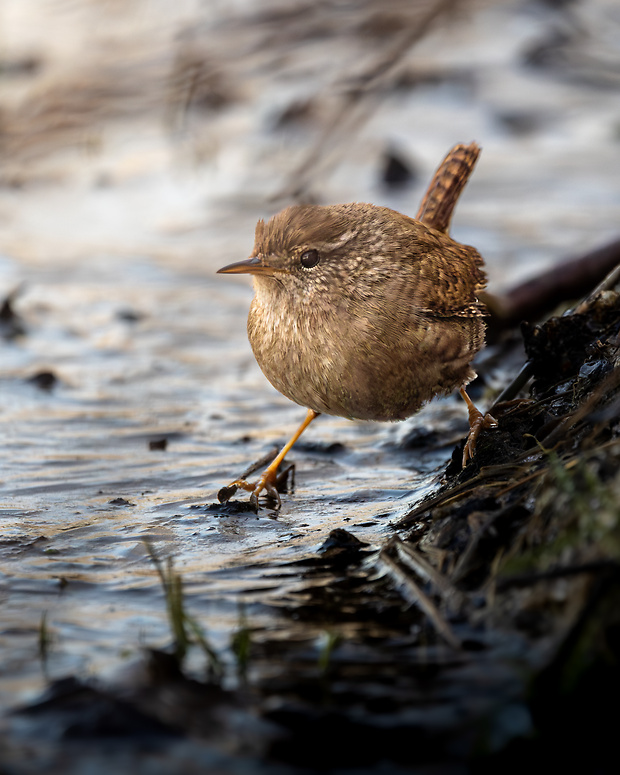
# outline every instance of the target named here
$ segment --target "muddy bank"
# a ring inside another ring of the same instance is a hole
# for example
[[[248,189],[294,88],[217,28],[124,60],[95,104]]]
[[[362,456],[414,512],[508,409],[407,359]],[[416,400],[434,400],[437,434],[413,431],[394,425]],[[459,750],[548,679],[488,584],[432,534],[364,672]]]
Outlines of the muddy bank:
[[[253,627],[242,610],[228,649],[229,662],[222,662],[185,606],[180,575],[153,554],[166,595],[173,639],[168,651],[150,651],[115,686],[69,679],[52,683],[46,697],[13,712],[4,726],[13,733],[5,755],[10,772],[41,765],[76,773],[88,761],[104,760],[114,743],[113,761],[150,773],[149,756],[176,766],[188,757],[190,773],[206,766],[222,771],[305,771],[309,770],[408,771],[411,766],[446,772],[478,772],[530,762],[576,763],[607,773],[614,743],[610,707],[620,680],[617,665],[620,589],[620,532],[618,520],[620,444],[620,292],[611,288],[596,294],[572,313],[523,330],[531,382],[523,395],[492,407],[499,426],[482,435],[474,461],[461,472],[458,446],[440,488],[391,525],[392,534],[377,550],[343,529],[334,530],[314,556],[283,564],[279,571],[298,575],[298,587],[277,597],[278,632]],[[200,654],[206,679],[191,678],[184,668],[190,653]],[[18,744],[20,727],[26,719],[39,738],[33,749]],[[235,501],[205,509],[235,509]]]

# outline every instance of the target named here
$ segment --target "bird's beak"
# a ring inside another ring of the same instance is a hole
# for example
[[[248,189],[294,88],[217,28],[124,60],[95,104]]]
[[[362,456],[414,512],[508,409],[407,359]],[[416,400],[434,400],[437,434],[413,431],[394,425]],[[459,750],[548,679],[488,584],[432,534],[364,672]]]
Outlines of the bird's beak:
[[[271,275],[276,271],[272,266],[263,263],[262,259],[259,257],[252,257],[245,260],[230,264],[218,270],[217,273],[228,273],[232,274],[241,273]]]

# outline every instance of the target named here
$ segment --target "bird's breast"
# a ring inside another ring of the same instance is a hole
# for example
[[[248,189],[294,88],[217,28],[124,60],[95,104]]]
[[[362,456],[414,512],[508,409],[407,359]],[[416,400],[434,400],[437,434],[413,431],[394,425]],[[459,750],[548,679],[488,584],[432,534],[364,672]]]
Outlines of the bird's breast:
[[[355,304],[342,299],[325,304],[315,299],[311,303],[293,302],[284,294],[270,295],[258,292],[252,303],[248,319],[248,335],[256,360],[267,378],[276,389],[292,401],[318,412],[366,420],[399,420],[411,415],[436,394],[448,392],[470,380],[474,374],[469,366],[472,356],[482,343],[483,327],[480,319],[432,320],[413,313],[394,315],[381,308],[360,310]]]

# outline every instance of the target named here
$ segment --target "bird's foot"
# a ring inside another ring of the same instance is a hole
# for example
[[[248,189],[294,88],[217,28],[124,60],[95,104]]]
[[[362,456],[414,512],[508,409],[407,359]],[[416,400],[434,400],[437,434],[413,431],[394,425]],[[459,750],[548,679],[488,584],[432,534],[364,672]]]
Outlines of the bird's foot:
[[[479,410],[475,409],[476,415],[470,410],[470,428],[463,451],[462,466],[464,469],[473,457],[477,441],[480,434],[483,429],[494,428],[498,426],[496,419],[490,413],[482,414]]]
[[[268,496],[276,501],[276,510],[281,509],[281,501],[278,490],[286,485],[288,474],[294,470],[294,463],[279,473],[279,469],[287,454],[303,432],[314,419],[319,416],[318,412],[308,409],[306,418],[286,445],[275,456],[271,455],[255,464],[247,470],[236,480],[218,492],[218,500],[222,503],[226,503],[234,494],[239,487],[251,493],[250,503],[257,513],[259,507],[258,498],[263,489]],[[269,461],[271,461],[256,483],[249,483],[244,479]]]
[[[276,469],[268,467],[256,482],[249,482],[244,479],[239,479],[224,487],[219,490],[217,496],[220,503],[225,503],[230,500],[239,488],[251,493],[250,498],[250,504],[255,511],[258,511],[259,505],[258,497],[263,492],[269,497],[273,499],[276,503],[275,510],[281,509],[281,501],[278,487],[288,474],[291,467],[289,467],[280,475]]]

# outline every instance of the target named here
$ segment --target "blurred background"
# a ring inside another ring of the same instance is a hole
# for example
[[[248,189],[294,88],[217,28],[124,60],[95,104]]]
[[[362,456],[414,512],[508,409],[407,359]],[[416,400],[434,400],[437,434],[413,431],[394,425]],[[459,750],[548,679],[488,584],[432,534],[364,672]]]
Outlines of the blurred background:
[[[295,427],[304,413],[270,388],[253,360],[244,329],[252,289],[245,279],[214,276],[217,268],[250,255],[255,222],[294,202],[371,201],[414,215],[432,173],[452,144],[476,140],[484,150],[454,218],[452,236],[476,247],[486,259],[490,291],[500,292],[548,267],[617,239],[620,208],[620,7],[616,0],[295,0],[3,0],[0,10],[0,462],[1,569],[6,578],[4,664],[13,669],[7,697],[37,685],[31,663],[43,609],[61,644],[55,657],[69,669],[100,670],[140,637],[162,637],[164,614],[141,539],[149,537],[179,557],[199,606],[250,583],[240,568],[307,549],[344,521],[362,537],[375,540],[398,504],[429,487],[429,476],[448,456],[396,459],[388,447],[405,433],[403,427],[353,423],[324,417],[307,436],[344,447],[338,458],[327,458],[302,447],[298,490],[276,522],[262,514],[251,521],[189,511]],[[408,431],[458,420],[447,440],[454,443],[466,427],[463,409],[448,398],[409,421]],[[202,580],[210,572],[220,572],[215,588]]]
[[[483,146],[482,160],[458,212],[459,237],[474,241],[486,258],[494,284],[616,235],[620,122],[619,10],[614,0],[519,0],[512,2],[415,0],[287,2],[283,0],[181,0],[173,4],[148,0],[4,0],[0,16],[1,76],[2,283],[6,287],[34,264],[60,265],[106,253],[149,256],[149,262],[190,266],[208,277],[219,265],[249,252],[255,220],[297,199],[330,202],[371,199],[412,213],[435,166],[453,142],[476,140]]]

